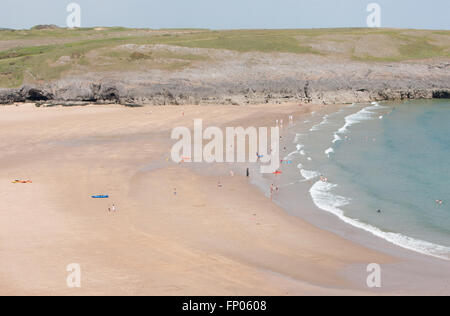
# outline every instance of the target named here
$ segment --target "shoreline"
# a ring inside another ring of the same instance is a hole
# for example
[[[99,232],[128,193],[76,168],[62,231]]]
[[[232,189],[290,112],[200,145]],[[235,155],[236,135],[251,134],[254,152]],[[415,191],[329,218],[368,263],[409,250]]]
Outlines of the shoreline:
[[[323,221],[322,226],[335,227],[329,230],[294,215],[272,203],[242,176],[228,177],[228,170],[237,166],[178,166],[165,162],[170,144],[167,130],[178,125],[192,126],[193,117],[204,116],[211,125],[273,124],[274,115],[287,116],[294,113],[296,118],[322,106],[270,105],[242,107],[238,113],[231,107],[178,107],[125,109],[116,105],[103,106],[39,109],[31,105],[0,109],[9,113],[2,116],[4,132],[2,138],[3,198],[12,208],[0,212],[0,224],[17,223],[3,228],[0,239],[10,241],[9,247],[0,246],[6,260],[0,264],[0,278],[7,287],[0,286],[0,293],[42,293],[71,295],[71,291],[64,287],[66,257],[78,259],[87,266],[88,284],[79,292],[85,294],[136,294],[247,295],[356,294],[421,293],[417,284],[424,282],[416,272],[434,273],[431,283],[444,274],[435,271],[443,265],[384,244],[341,224],[327,214],[320,214],[311,209],[306,196],[302,210]],[[386,264],[391,281],[379,291],[365,288],[366,265],[374,261]],[[109,192],[119,207],[118,216],[104,216],[103,203],[87,198],[90,193]],[[26,187],[7,184],[16,174],[33,175],[33,185]],[[40,265],[48,265],[41,276],[21,275],[37,259]],[[435,289],[426,285],[425,293],[447,293],[448,288]],[[176,184],[180,201],[174,200],[172,189]],[[219,176],[224,185],[223,191],[215,187]],[[13,201],[17,194],[23,194],[23,201]],[[47,128],[38,129],[45,121]]]
[[[302,191],[303,201],[310,200],[306,207],[302,208],[300,212],[296,211],[296,205],[285,196],[278,199],[273,199],[275,203],[283,208],[290,214],[301,217],[304,220],[322,229],[335,233],[341,237],[369,248],[393,256],[401,261],[405,260],[409,260],[409,270],[420,276],[421,272],[432,276],[434,270],[443,271],[447,269],[449,259],[433,254],[421,252],[416,249],[409,249],[402,245],[395,243],[364,228],[359,225],[354,225],[343,219],[339,215],[319,207],[311,196],[311,185],[317,184],[317,175],[315,179],[300,181],[305,183],[304,192]],[[450,273],[446,273],[444,279],[440,281],[440,276],[431,281],[432,277],[428,279],[424,277],[421,284],[416,284],[416,287],[428,287],[429,290],[435,290],[436,292],[447,293],[449,289],[445,280],[450,279]],[[312,127],[309,132],[313,131],[332,115],[340,112],[344,108],[339,108],[330,111],[328,107],[317,116],[324,119]],[[264,187],[267,187],[270,182],[262,176],[254,182],[264,193]],[[395,267],[391,267],[390,273],[395,273],[402,274],[399,268],[397,272]],[[367,225],[382,232],[379,228],[366,223],[358,222],[362,225]],[[367,107],[363,107],[363,111],[375,105],[367,103]],[[434,268],[425,269],[422,264],[434,266]],[[427,244],[430,242],[418,239],[414,240]],[[348,127],[347,115],[346,120],[344,127]],[[412,281],[409,288],[415,288]],[[348,217],[348,221],[354,221],[352,217]],[[283,134],[289,134],[288,130]],[[309,212],[304,212],[305,208]],[[291,138],[294,136],[290,133]],[[402,235],[406,238],[410,237]],[[406,270],[404,266],[401,268]],[[334,143],[336,139],[336,132],[335,137]]]
[[[306,177],[304,181],[314,180],[315,182],[309,190],[309,192],[317,208],[336,216],[342,221],[350,225],[367,232],[377,237],[385,240],[393,244],[415,252],[447,261],[449,261],[450,248],[423,239],[410,237],[404,234],[393,231],[387,232],[380,229],[375,225],[357,220],[345,214],[341,207],[346,205],[350,202],[349,198],[337,196],[334,194],[330,193],[331,189],[338,186],[337,184],[328,183],[324,186],[322,181],[316,181],[320,172],[314,171],[308,171],[308,174],[303,174],[304,168],[301,163],[298,167],[302,172],[302,176]],[[337,130],[333,132],[334,138],[331,145],[341,141],[343,136],[348,132],[348,128],[354,125],[374,120],[381,117],[377,116],[377,111],[387,107],[375,102],[367,105],[359,104],[361,108],[359,111],[348,113],[344,118],[344,125]],[[319,130],[320,126],[329,123],[329,118],[343,111],[344,107],[335,112],[327,112],[319,123],[313,126],[307,133]],[[341,205],[320,202],[324,195],[326,199],[331,198],[343,200],[337,203]],[[324,152],[330,159],[330,153],[335,153],[332,146]],[[353,104],[347,108],[352,108],[359,105]],[[309,173],[314,174],[314,177],[309,177]],[[298,139],[296,135],[294,142]],[[288,155],[296,153],[297,151]]]

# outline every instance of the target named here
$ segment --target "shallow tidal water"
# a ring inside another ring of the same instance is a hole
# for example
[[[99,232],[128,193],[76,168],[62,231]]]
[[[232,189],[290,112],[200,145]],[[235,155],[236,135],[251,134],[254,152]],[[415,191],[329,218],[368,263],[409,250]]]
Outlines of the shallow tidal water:
[[[296,186],[301,190],[308,184],[310,197],[319,210],[332,213],[343,221],[404,248],[443,259],[450,259],[450,100],[417,100],[398,103],[354,105],[345,107],[336,112],[324,116],[314,113],[307,119],[291,127],[289,134],[292,139],[292,146],[284,155],[290,166],[286,175],[289,180],[290,192],[295,192]]]

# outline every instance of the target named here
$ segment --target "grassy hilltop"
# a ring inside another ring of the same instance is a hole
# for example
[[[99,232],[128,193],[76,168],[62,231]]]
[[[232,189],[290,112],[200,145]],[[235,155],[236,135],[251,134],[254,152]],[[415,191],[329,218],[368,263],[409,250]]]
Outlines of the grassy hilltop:
[[[193,50],[197,48],[228,50],[240,53],[256,52],[269,54],[278,53],[304,54],[372,63],[381,62],[397,62],[435,58],[450,58],[450,31],[397,30],[391,29],[321,29],[299,30],[238,30],[222,31],[181,29],[177,30],[160,30],[117,28],[94,28],[72,29],[51,28],[24,30],[0,30],[0,87],[7,88],[18,87],[25,83],[40,83],[90,72],[100,73],[111,72],[160,70],[175,71],[187,68],[198,62],[214,62],[214,55],[208,54],[206,50]],[[171,50],[170,47],[179,47],[192,48],[191,52],[184,50]]]

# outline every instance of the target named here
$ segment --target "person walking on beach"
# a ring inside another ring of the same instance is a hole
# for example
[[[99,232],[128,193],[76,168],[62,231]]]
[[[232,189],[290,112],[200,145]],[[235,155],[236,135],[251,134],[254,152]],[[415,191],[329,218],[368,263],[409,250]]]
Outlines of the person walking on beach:
[[[108,212],[116,212],[116,207],[114,203],[113,203],[111,207],[108,208]]]

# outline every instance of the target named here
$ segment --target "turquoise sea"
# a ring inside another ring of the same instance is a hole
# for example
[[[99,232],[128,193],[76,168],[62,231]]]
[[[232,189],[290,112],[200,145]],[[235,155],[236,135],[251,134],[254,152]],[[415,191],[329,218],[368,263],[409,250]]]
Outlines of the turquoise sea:
[[[335,215],[345,222],[402,247],[421,253],[445,259],[450,259],[450,100],[421,100],[397,103],[354,105],[348,106],[334,113],[323,116],[315,113],[307,120],[293,127],[295,150],[284,158],[292,161],[298,169],[298,183],[308,182],[310,196],[317,208]]]

